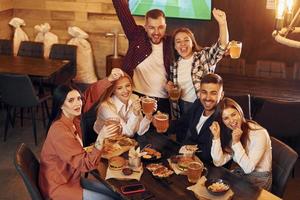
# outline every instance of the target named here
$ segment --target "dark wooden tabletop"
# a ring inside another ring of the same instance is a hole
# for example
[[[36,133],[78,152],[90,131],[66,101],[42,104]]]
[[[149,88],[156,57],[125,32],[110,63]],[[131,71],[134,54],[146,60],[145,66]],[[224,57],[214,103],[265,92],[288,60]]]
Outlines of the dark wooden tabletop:
[[[21,74],[26,74],[30,76],[46,77],[47,78],[60,71],[69,61],[65,60],[55,60],[40,58],[25,57],[15,56],[8,56],[0,55],[0,72],[8,73]]]
[[[300,80],[278,79],[270,79],[266,78],[254,77],[234,75],[224,74],[219,74],[223,77],[224,85],[225,96],[227,94],[231,95],[250,94],[251,96],[260,97],[266,99],[272,99],[284,101],[296,102],[300,102]]]
[[[193,185],[187,181],[187,177],[183,175],[178,175],[174,174],[165,179],[160,179],[154,178],[148,170],[144,168],[144,172],[139,182],[141,182],[149,193],[155,196],[149,199],[165,200],[173,199],[182,199],[191,200],[196,198],[192,192],[186,189],[187,187]],[[233,199],[257,199],[261,192],[261,189],[242,179],[233,174],[228,170],[222,167],[207,166],[208,168],[208,173],[207,178],[221,178],[228,181],[230,184],[234,193]],[[161,152],[163,157],[162,162],[167,165],[166,159],[173,155],[177,155],[180,145],[172,140],[161,134],[150,132],[142,136],[138,136],[137,139],[141,147],[142,147],[150,143],[153,147]],[[137,194],[129,196],[122,195],[120,191],[121,186],[127,185],[132,183],[138,183],[138,181],[134,180],[129,181],[112,179],[104,180],[105,178],[107,166],[107,160],[102,159],[98,170],[93,171],[92,173],[96,178],[121,195],[123,199],[143,199],[145,198],[144,194]]]

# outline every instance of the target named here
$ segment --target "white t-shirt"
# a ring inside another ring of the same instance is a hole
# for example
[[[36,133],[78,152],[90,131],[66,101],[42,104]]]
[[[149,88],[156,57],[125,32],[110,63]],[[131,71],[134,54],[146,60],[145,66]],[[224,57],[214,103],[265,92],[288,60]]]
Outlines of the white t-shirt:
[[[204,112],[202,112],[202,114],[196,127],[196,128],[198,135],[203,125],[206,121],[211,115],[205,116],[204,117]]]
[[[178,63],[178,65],[177,72],[178,70],[177,76],[178,84],[181,88],[181,99],[188,102],[192,102],[191,103],[195,101],[197,97],[195,91],[192,81],[191,73],[193,58],[193,56],[189,57],[191,58],[185,59],[180,59]]]
[[[164,66],[163,55],[163,44],[162,42],[159,44],[152,44],[152,53],[142,62],[134,69],[133,81],[134,83],[134,91],[150,96],[162,98],[167,98],[167,93],[164,87],[167,81],[167,73]]]

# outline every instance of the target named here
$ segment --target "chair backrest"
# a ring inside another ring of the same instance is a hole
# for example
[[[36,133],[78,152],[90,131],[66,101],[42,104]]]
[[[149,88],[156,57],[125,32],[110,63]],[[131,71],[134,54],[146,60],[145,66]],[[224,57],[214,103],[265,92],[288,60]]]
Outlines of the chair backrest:
[[[271,135],[281,139],[286,138],[296,137],[300,135],[300,117],[299,113],[300,109],[300,102],[286,102],[274,100],[265,100],[262,105],[261,109],[254,115],[254,120],[267,129]]]
[[[224,57],[220,62],[218,62],[216,69],[216,73],[218,73],[223,74],[221,73],[228,74],[245,75],[246,75],[245,66],[245,59],[241,58],[237,59],[232,59],[228,57]]]
[[[296,62],[295,64],[294,62],[293,73],[293,79],[296,80],[300,80],[300,62]]]
[[[13,55],[13,44],[12,40],[2,39],[0,39],[0,55]]]
[[[20,56],[32,57],[43,58],[44,54],[44,47],[43,43],[39,42],[27,41],[22,41],[19,48],[17,55]]]
[[[273,61],[265,60],[258,60],[256,64],[256,76],[260,77],[269,78],[286,78],[286,64],[282,62]]]
[[[70,62],[60,73],[56,75],[55,80],[53,80],[54,84],[57,85],[64,84],[72,80],[76,76],[77,56],[77,46],[73,45],[61,44],[53,44],[50,51],[49,57],[50,59],[69,60]]]
[[[39,101],[31,81],[28,75],[21,75],[0,73],[0,92],[2,97],[2,101],[6,104],[12,106],[26,107],[30,107],[38,105]]]
[[[81,122],[82,136],[83,142],[83,146],[88,146],[96,141],[98,134],[94,131],[93,127],[97,117],[97,109],[98,103],[95,103],[88,111],[82,114]]]
[[[31,150],[23,143],[17,148],[17,149],[15,153],[14,162],[15,167],[17,171],[22,178],[30,195],[33,200],[43,200],[43,198],[40,192],[38,184],[39,169],[40,165],[39,162]]]
[[[289,176],[297,160],[298,156],[298,154],[291,148],[290,147],[279,140],[273,137],[271,137],[272,149],[272,176],[273,180],[272,185],[272,193],[282,198],[286,187]]]
[[[246,94],[242,95],[239,95],[235,96],[231,95],[225,95],[230,98],[231,98],[237,102],[241,107],[244,113],[245,118],[250,119],[252,119],[251,110],[251,99],[250,94]]]

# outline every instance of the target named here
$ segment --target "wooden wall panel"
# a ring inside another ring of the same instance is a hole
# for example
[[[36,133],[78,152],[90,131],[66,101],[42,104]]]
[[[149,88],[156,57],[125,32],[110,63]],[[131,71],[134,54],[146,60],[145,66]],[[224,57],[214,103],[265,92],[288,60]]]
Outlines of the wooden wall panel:
[[[3,39],[10,39],[12,34],[12,30],[10,26],[8,24],[10,20],[13,16],[13,0],[0,0],[0,38]]]
[[[7,10],[13,9],[13,0],[0,0],[0,12]]]
[[[32,40],[36,34],[33,29],[34,25],[46,22],[50,23],[53,32],[59,36],[60,42],[65,43],[71,38],[66,31],[69,26],[78,26],[90,35],[89,40],[93,47],[97,73],[99,77],[105,76],[105,57],[112,53],[112,38],[105,38],[105,32],[118,31],[123,32],[114,10],[111,0],[34,0],[0,0],[0,2],[9,2],[13,1],[14,15],[24,19],[27,25],[24,29]],[[281,45],[273,40],[271,35],[274,25],[275,10],[266,10],[266,0],[229,0],[217,1],[215,0],[212,5],[223,10],[227,13],[228,26],[231,40],[241,40],[243,43],[242,57],[245,58],[249,68],[253,68],[257,59],[268,59],[282,61],[286,62],[289,67],[296,61],[300,61],[300,50]],[[209,45],[216,41],[218,37],[218,26],[215,20],[209,21],[174,19],[167,19],[168,27],[168,33],[172,33],[173,30],[179,27],[184,26],[192,29],[200,45],[204,46]],[[128,43],[126,39],[120,37],[119,44],[119,52],[125,55]],[[144,23],[143,17],[135,17],[139,25]],[[253,69],[247,69],[247,71],[253,71]]]

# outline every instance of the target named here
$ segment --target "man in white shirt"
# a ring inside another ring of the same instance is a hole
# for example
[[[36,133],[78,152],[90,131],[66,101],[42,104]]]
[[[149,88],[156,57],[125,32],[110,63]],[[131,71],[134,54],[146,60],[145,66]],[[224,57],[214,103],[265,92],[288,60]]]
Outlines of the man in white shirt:
[[[219,75],[215,74],[206,74],[201,81],[201,87],[199,97],[193,104],[190,110],[185,114],[178,120],[173,123],[170,128],[169,133],[176,133],[177,141],[182,143],[189,144],[193,143],[198,145],[201,151],[199,154],[200,159],[211,163],[212,159],[210,153],[212,141],[212,136],[211,132],[209,128],[213,121],[217,121],[220,116],[217,106],[220,101],[224,96],[223,87],[223,80]],[[224,138],[224,142],[229,140]]]
[[[146,96],[153,97],[157,100],[158,110],[165,112],[170,113],[170,106],[167,93],[164,87],[167,82],[167,78],[170,72],[172,41],[171,37],[166,35],[166,22],[165,15],[161,10],[157,9],[150,10],[146,13],[144,26],[137,25],[129,9],[128,0],[112,0],[115,9],[125,34],[129,42],[129,46],[125,57],[124,57],[122,69],[133,78],[135,93],[141,96]]]

